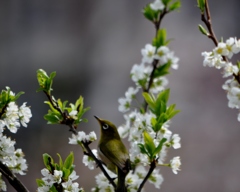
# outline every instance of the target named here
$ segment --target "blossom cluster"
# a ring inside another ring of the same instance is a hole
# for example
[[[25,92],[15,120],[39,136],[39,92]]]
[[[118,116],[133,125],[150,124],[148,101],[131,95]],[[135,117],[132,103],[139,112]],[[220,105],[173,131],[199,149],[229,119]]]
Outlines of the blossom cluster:
[[[129,172],[129,173],[126,177],[125,182],[128,187],[128,191],[137,191],[139,186],[144,178],[147,172],[146,168],[143,166],[141,165],[137,167],[136,168],[133,174],[133,172]],[[113,192],[115,191],[113,187],[106,178],[102,172],[95,177],[96,179],[97,187],[92,189],[92,192],[103,192],[107,191],[109,192]],[[161,174],[159,174],[159,169],[155,169],[157,170],[154,170],[149,179],[149,182],[154,184],[156,188],[160,188],[160,186],[164,179],[163,178]],[[111,178],[116,178],[116,179],[113,181],[117,183],[117,179],[117,175],[110,171],[106,169],[106,170]]]
[[[128,137],[131,146],[129,152],[131,161],[134,162],[145,165],[149,165],[149,160],[147,156],[146,155],[141,153],[138,144],[144,142],[144,140],[142,136],[143,131],[147,131],[149,135],[153,138],[154,138],[154,142],[156,146],[158,145],[162,138],[166,138],[167,140],[165,144],[159,154],[157,154],[158,163],[160,164],[164,164],[167,153],[167,149],[172,146],[174,149],[178,149],[182,146],[181,145],[180,141],[181,139],[178,134],[172,134],[172,131],[169,130],[169,122],[163,125],[157,135],[155,131],[153,131],[151,123],[151,119],[155,116],[153,113],[149,112],[143,114],[136,110],[124,115],[125,120],[126,124],[119,126],[118,130],[121,137],[124,138]],[[174,173],[177,174],[177,171],[181,163],[179,158],[179,166],[176,166],[177,163],[172,163],[171,166]]]
[[[26,106],[26,102],[21,105],[23,106],[18,107],[15,102],[10,102],[7,107],[6,109],[6,113],[4,114],[3,119],[1,124],[9,129],[10,132],[15,133],[16,133],[18,129],[20,126],[20,122],[23,127],[27,127],[27,123],[29,123],[30,119],[32,116],[30,108]]]
[[[204,58],[203,65],[205,66],[214,67],[218,69],[219,69],[223,68],[223,76],[224,78],[229,77],[233,77],[230,79],[226,80],[222,87],[227,93],[228,103],[229,108],[234,108],[239,109],[240,107],[240,85],[237,78],[236,78],[239,74],[239,66],[232,64],[233,63],[227,60],[232,58],[234,54],[238,54],[240,51],[240,41],[236,38],[230,37],[230,38],[225,41],[227,42],[221,42],[210,52],[203,52],[202,55]],[[238,121],[240,121],[240,112],[238,115]]]
[[[179,156],[174,158],[165,164],[167,151],[170,147],[177,149],[181,147],[180,138],[178,134],[173,134],[169,129],[169,121],[161,127],[160,131],[156,132],[153,129],[152,120],[156,119],[156,115],[149,110],[142,110],[142,105],[137,108],[133,105],[132,101],[135,100],[137,104],[141,103],[137,99],[137,94],[146,91],[151,94],[157,95],[161,92],[166,89],[168,82],[167,78],[162,75],[157,75],[153,77],[153,73],[155,69],[165,65],[169,66],[174,69],[178,69],[178,64],[179,58],[175,56],[174,52],[169,49],[165,44],[157,47],[152,44],[146,44],[144,48],[141,51],[142,59],[140,64],[134,64],[130,72],[131,79],[132,79],[136,86],[134,87],[129,87],[125,93],[125,97],[118,98],[119,105],[118,110],[124,114],[125,123],[117,128],[121,138],[128,138],[130,145],[129,153],[131,162],[136,166],[134,172],[130,171],[127,176],[125,181],[129,191],[136,191],[147,174],[148,172],[147,166],[151,163],[149,157],[141,152],[139,144],[144,144],[143,132],[146,131],[153,139],[155,146],[158,146],[163,138],[167,138],[159,153],[156,155],[157,165],[167,166],[172,168],[173,173],[177,174],[180,169],[181,162]],[[97,187],[91,190],[94,191],[114,191],[113,187],[101,172],[100,174],[96,176]],[[156,188],[160,188],[161,183],[163,182],[163,178],[158,168],[156,168],[148,179],[150,183],[154,184]],[[149,4],[150,8],[155,11],[159,11],[164,10],[165,6],[162,0],[155,0],[154,2]],[[116,177],[113,172],[109,172],[110,177]],[[117,182],[116,178],[113,182]],[[85,162],[87,166],[87,161],[85,161]]]
[[[159,166],[160,165],[164,165],[168,166],[172,168],[173,173],[177,174],[180,169],[181,163],[179,156],[173,158],[169,163],[165,164],[165,160],[167,153],[168,148],[173,147],[171,148],[178,149],[181,147],[180,138],[178,134],[173,134],[169,129],[169,124],[165,124],[157,135],[151,128],[151,118],[155,115],[150,112],[143,114],[136,110],[124,115],[126,123],[118,128],[118,131],[122,139],[128,137],[130,145],[129,153],[131,161],[137,165],[135,170],[127,175],[125,183],[128,187],[128,191],[137,191],[138,188],[148,171],[145,166],[149,165],[149,160],[147,156],[141,153],[138,144],[144,142],[142,135],[143,131],[147,131],[154,139],[155,144],[158,145],[160,141],[163,137],[167,139],[163,148],[157,156]],[[94,191],[107,191],[114,192],[114,189],[105,176],[101,173],[96,176],[97,187],[91,190]],[[155,169],[148,180],[151,183],[157,188],[160,188],[161,183],[163,182],[163,178],[160,173],[160,169]],[[93,161],[85,158],[84,164],[88,166],[90,169],[93,168]],[[118,177],[113,173],[108,170],[108,174],[113,178]],[[115,181],[117,184],[117,179]]]
[[[22,126],[27,127],[27,123],[29,123],[30,119],[32,116],[30,108],[26,106],[26,102],[20,107],[17,106],[15,102],[9,102],[0,120],[0,161],[8,167],[13,173],[17,173],[21,175],[25,175],[25,172],[28,168],[24,154],[21,149],[15,149],[15,141],[5,135],[4,134],[4,130],[5,128],[9,129],[10,133],[11,132],[15,134],[20,126],[20,121]],[[0,177],[0,189],[6,192],[6,188],[5,183]],[[14,95],[13,93],[10,94]]]
[[[70,192],[76,192],[83,191],[82,188],[79,188],[79,184],[77,182],[73,182],[80,176],[76,175],[76,172],[74,171],[70,174],[67,180],[63,177],[63,172],[60,170],[54,170],[52,174],[48,169],[45,168],[41,170],[41,172],[43,176],[42,181],[43,181],[42,186],[38,187],[37,191],[40,192],[46,192],[50,191],[51,187],[55,184],[56,185],[61,185],[61,186],[63,189],[63,191]]]
[[[141,64],[134,64],[130,72],[132,80],[135,82],[137,88],[129,87],[125,94],[125,97],[121,97],[118,101],[120,105],[118,106],[119,111],[124,113],[130,110],[131,106],[132,100],[136,98],[136,95],[140,89],[140,88],[145,89],[147,88],[153,68],[152,61],[153,63],[155,59],[159,64],[160,66],[165,64],[170,63],[172,68],[174,69],[178,69],[178,64],[179,58],[175,56],[174,52],[170,50],[167,46],[162,46],[157,49],[156,48],[156,47],[150,44],[146,44],[145,47],[141,51],[142,56],[142,60]],[[164,90],[168,83],[167,77],[163,76],[159,76],[161,77],[154,78],[151,86],[149,90],[150,93],[157,94],[163,90]]]
[[[93,131],[88,134],[88,135],[84,132],[83,131],[79,131],[77,135],[73,134],[72,133],[72,138],[69,138],[69,144],[78,145],[76,144],[81,144],[81,142],[92,142],[96,140],[97,140],[97,138],[95,132],[93,132]]]

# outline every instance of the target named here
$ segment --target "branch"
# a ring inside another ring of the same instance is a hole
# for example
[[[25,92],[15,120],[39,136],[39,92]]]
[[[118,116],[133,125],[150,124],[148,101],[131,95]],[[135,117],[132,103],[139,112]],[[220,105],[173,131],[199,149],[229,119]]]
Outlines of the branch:
[[[147,88],[144,88],[143,91],[148,93],[152,85],[154,77],[154,73],[157,67],[157,65],[159,61],[160,60],[154,59],[152,63],[153,68],[151,73],[150,78],[148,83]],[[169,12],[165,7],[164,9],[159,16],[159,17],[158,21],[154,22],[155,27],[156,31],[155,37],[156,36],[157,38],[158,29],[159,31],[162,20],[167,13],[169,13]],[[143,106],[145,112],[146,110],[148,105],[146,101],[145,100]]]
[[[151,163],[150,166],[150,168],[147,174],[142,182],[139,187],[137,191],[137,192],[141,192],[142,189],[144,185],[148,179],[149,178],[156,167],[157,161],[155,158]]]
[[[154,23],[155,25],[156,30],[156,34],[157,36],[157,32],[160,28],[160,27],[162,20],[167,13],[169,13],[169,11],[165,8],[164,8],[160,15],[159,14],[159,18],[158,21]]]
[[[0,161],[0,172],[6,177],[10,184],[14,187],[16,191],[23,192],[29,192],[29,191],[24,185],[12,172],[9,168]]]
[[[205,16],[204,12],[201,13],[201,19],[205,24],[209,32],[208,36],[214,43],[216,47],[218,45],[218,41],[216,36],[215,35],[214,31],[212,27],[211,18],[210,11],[208,3],[208,0],[206,0],[205,3],[205,7],[207,18]]]
[[[205,7],[207,19],[205,16],[204,12],[201,13],[201,19],[205,24],[209,32],[208,36],[207,34],[208,38],[212,39],[213,43],[214,41],[215,46],[218,46],[218,41],[213,29],[211,19],[210,8],[209,10],[208,0],[205,1]],[[228,59],[224,56],[222,56],[223,60],[227,62],[228,62]]]
[[[148,93],[152,85],[154,77],[154,73],[157,67],[157,65],[159,61],[160,60],[154,59],[152,63],[153,68],[151,73],[148,85],[146,89],[143,89],[145,90],[143,91]],[[144,111],[148,110],[147,109],[147,107],[148,105],[146,101],[144,103]]]
[[[97,158],[96,157],[92,152],[93,151],[89,148],[89,144],[91,143],[82,142],[84,146],[84,147],[87,151],[88,152],[84,154],[86,154],[94,159],[94,160],[99,168],[100,168],[104,175],[115,189],[116,189],[117,186],[116,185],[113,181],[115,180],[113,179],[112,179],[106,171],[104,167],[103,166],[102,161],[101,161]]]
[[[55,109],[61,113],[63,119],[61,123],[67,125],[70,129],[69,131],[76,135],[78,134],[76,130],[76,126],[75,128],[73,124],[75,122],[70,119],[69,119],[67,114],[63,112],[62,111],[59,107],[58,105],[46,91],[44,91],[48,99],[54,108]],[[89,144],[92,142],[82,142],[82,143],[84,147],[87,152],[87,154],[85,151],[85,154],[93,158],[97,165],[101,170],[105,176],[116,190],[116,184],[112,181],[114,181],[109,175],[106,171],[104,167],[103,166],[102,162],[98,159],[96,157],[92,152],[92,151],[89,146]]]
[[[0,113],[0,118],[1,118],[5,111],[8,105],[8,102],[2,109],[2,111]]]
[[[82,142],[82,143],[84,147],[87,152],[87,153],[85,152],[84,154],[89,156],[94,159],[94,160],[99,168],[100,168],[104,175],[109,181],[114,188],[116,189],[117,186],[116,185],[113,181],[115,180],[113,179],[112,179],[106,171],[104,167],[103,166],[102,160],[101,162],[93,153],[89,146],[89,144],[92,142]],[[73,128],[73,125],[68,125],[70,128],[70,130],[75,130],[75,132],[72,132],[76,135],[77,135],[77,131]]]
[[[59,113],[63,116],[61,117],[65,118],[65,116],[61,109],[59,108],[58,104],[54,101],[53,100],[51,96],[48,92],[44,91],[43,91],[46,95],[51,104],[52,104],[53,108],[57,110],[58,112],[59,110]]]

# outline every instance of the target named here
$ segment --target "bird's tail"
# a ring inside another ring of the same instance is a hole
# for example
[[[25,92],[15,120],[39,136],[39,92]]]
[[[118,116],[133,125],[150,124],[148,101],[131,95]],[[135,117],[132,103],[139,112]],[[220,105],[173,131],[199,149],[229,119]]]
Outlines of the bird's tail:
[[[127,192],[127,187],[125,185],[125,179],[128,173],[128,172],[123,171],[122,169],[118,168],[118,181],[117,185],[116,192]]]
[[[132,168],[131,167],[131,162],[128,158],[127,161],[125,163],[125,167],[122,169],[118,167],[117,166],[118,171],[117,169],[118,173],[118,183],[117,185],[116,192],[127,192],[127,188],[125,184],[125,180],[127,175]]]

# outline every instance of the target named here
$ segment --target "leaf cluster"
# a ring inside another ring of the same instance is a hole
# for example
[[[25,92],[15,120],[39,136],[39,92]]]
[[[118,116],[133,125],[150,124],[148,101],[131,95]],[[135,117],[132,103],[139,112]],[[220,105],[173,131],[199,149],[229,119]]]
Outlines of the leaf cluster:
[[[51,93],[52,89],[53,79],[56,75],[56,72],[52,72],[49,77],[46,72],[42,69],[38,69],[40,70],[37,70],[37,79],[40,87],[39,87],[37,91],[43,91],[49,94]]]
[[[56,100],[51,94],[52,89],[53,79],[56,75],[56,72],[52,72],[49,77],[47,74],[43,69],[39,69],[37,72],[37,77],[40,88],[36,91],[43,91],[47,96],[49,100],[44,102],[49,106],[48,114],[44,115],[44,119],[50,124],[60,124],[73,125],[75,128],[81,121],[87,122],[87,119],[81,117],[90,109],[89,107],[85,108],[84,107],[84,100],[82,96],[79,97],[74,104],[70,103],[68,106],[68,101],[63,101],[62,103],[61,99]],[[68,115],[73,111],[77,112],[73,115]]]
[[[167,104],[169,97],[170,90],[168,89],[167,89],[158,94],[159,95],[155,98],[156,97],[152,94],[150,94],[146,92],[143,93],[143,96],[149,107],[150,111],[154,114],[155,114],[156,118],[154,116],[151,120],[152,129],[157,133],[161,129],[163,124],[170,120],[172,118],[178,113],[180,112],[179,110],[175,110],[175,104],[173,104],[169,106],[167,106]]]
[[[152,117],[151,122],[151,126],[153,130],[156,134],[156,136],[161,129],[164,123],[165,123],[175,116],[176,114],[180,112],[179,110],[175,110],[175,104],[168,106],[167,107],[167,103],[169,98],[170,91],[171,90],[167,89],[159,93],[156,98],[153,94],[150,94],[146,92],[143,93],[143,96],[148,105],[150,111],[154,114],[155,114],[155,117]],[[162,138],[159,142],[157,146],[154,144],[154,140],[151,136],[147,131],[143,131],[144,144],[140,143],[138,145],[140,149],[141,153],[146,154],[149,158],[151,162],[155,159],[156,159],[156,156],[162,149],[163,144],[168,140],[166,138]]]
[[[180,0],[179,0],[172,2],[172,0],[164,0],[162,1],[165,7],[165,9],[163,10],[153,10],[150,5],[151,4],[146,5],[143,10],[143,13],[145,17],[146,18],[154,23],[155,23],[159,22],[160,16],[163,12],[169,12],[179,9],[181,7],[181,3]]]
[[[24,92],[20,92],[16,94],[16,95],[12,93],[11,89],[8,87],[6,87],[6,90],[2,90],[0,94],[0,118],[5,112],[5,110],[7,106],[10,102],[15,102],[23,93],[24,95]]]
[[[147,131],[144,131],[143,134],[144,140],[144,144],[140,143],[138,145],[142,154],[146,154],[149,158],[151,162],[152,161],[156,158],[156,156],[161,150],[163,145],[167,140],[166,138],[162,138],[158,145],[156,147],[153,140],[153,139]]]
[[[205,0],[197,0],[198,6],[202,14],[203,12],[204,14],[205,8],[205,2],[206,4]]]
[[[57,154],[59,158],[59,162],[58,163],[54,162],[53,158],[48,154],[47,153],[43,154],[43,161],[45,166],[53,176],[54,172],[54,170],[61,171],[62,171],[63,174],[61,180],[62,178],[62,182],[64,182],[68,180],[70,175],[73,171],[75,166],[74,165],[74,156],[73,152],[70,152],[70,153],[65,160],[66,161],[63,161],[61,156],[59,155],[61,154]],[[56,189],[62,184],[57,184],[57,183],[53,185],[50,190],[51,192],[55,192],[59,191]],[[36,182],[39,187],[44,186],[44,181],[41,179],[37,179]]]
[[[66,101],[62,102],[60,98],[56,101],[54,101],[54,105],[49,101],[45,101],[45,103],[49,105],[50,109],[49,109],[47,114],[45,116],[44,114],[44,119],[48,121],[49,124],[59,124],[57,123],[66,124],[72,124],[75,126],[76,126],[81,122],[87,122],[87,119],[82,117],[90,108],[89,107],[85,108],[84,107],[84,100],[82,96],[81,96],[76,100],[75,104],[70,103],[68,107],[67,105],[68,101]],[[69,113],[74,110],[77,111],[77,114],[73,116],[70,116]],[[64,116],[62,115],[64,112]],[[55,104],[55,108],[54,106]]]

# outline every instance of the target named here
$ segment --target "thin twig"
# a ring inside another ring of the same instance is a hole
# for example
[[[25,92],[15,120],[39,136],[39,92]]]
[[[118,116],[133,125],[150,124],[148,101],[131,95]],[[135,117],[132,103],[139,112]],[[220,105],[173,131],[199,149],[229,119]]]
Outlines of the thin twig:
[[[16,191],[21,192],[29,192],[29,191],[24,185],[12,172],[9,168],[0,161],[0,171],[2,174],[3,175],[6,177],[9,182],[14,188]]]
[[[69,119],[67,114],[63,112],[62,111],[58,106],[56,102],[53,101],[51,95],[44,91],[48,99],[54,108],[55,109],[60,112],[61,115],[63,119],[61,123],[66,125],[70,128],[69,132],[70,131],[75,135],[79,134],[78,133],[76,130],[76,127],[73,125],[74,121],[73,121],[70,119]],[[85,152],[83,153],[93,158],[97,165],[101,170],[105,176],[116,190],[116,184],[112,181],[114,181],[109,175],[106,171],[104,167],[103,166],[102,162],[97,158],[96,157],[93,153],[89,146],[89,144],[92,142],[82,142],[84,149],[88,152]]]
[[[208,0],[206,0],[205,3],[206,18],[204,12],[201,13],[201,19],[205,24],[209,32],[209,34],[207,36],[214,42],[215,46],[218,46],[218,40],[214,32],[212,25],[211,18],[210,9],[209,7]],[[223,56],[222,57],[225,62],[229,62],[228,61],[227,57]],[[235,78],[237,79],[236,76]]]
[[[205,3],[205,7],[207,18],[206,18],[204,13],[205,12],[201,13],[201,19],[205,24],[209,32],[208,36],[214,43],[216,47],[218,45],[218,41],[216,36],[212,27],[211,18],[210,11],[208,3],[208,0],[206,0]]]
[[[151,72],[149,81],[147,87],[143,89],[143,91],[148,93],[152,85],[154,77],[154,73],[157,68],[158,63],[159,61],[158,59],[154,59],[152,63],[153,68]],[[159,16],[159,19],[155,22],[154,23],[156,31],[155,36],[156,37],[157,37],[159,29],[160,29],[161,24],[162,20],[167,13],[169,13],[169,12],[165,7],[164,9]],[[147,107],[148,105],[146,101],[145,100],[143,106],[145,112],[147,109]]]
[[[84,147],[84,149],[88,152],[84,152],[85,155],[89,155],[88,156],[93,158],[97,165],[101,170],[105,176],[107,178],[114,188],[116,188],[116,184],[112,181],[114,181],[109,175],[106,171],[104,167],[103,166],[102,160],[101,162],[93,153],[89,146],[89,144],[92,142],[82,142],[82,143]],[[71,130],[72,129],[74,128],[71,128],[71,125],[69,125]],[[76,131],[76,133],[75,136],[77,133]]]
[[[141,192],[142,189],[148,179],[149,178],[156,167],[157,160],[154,159],[151,163],[150,166],[150,168],[147,174],[142,182],[139,187],[137,191],[137,192]]]

